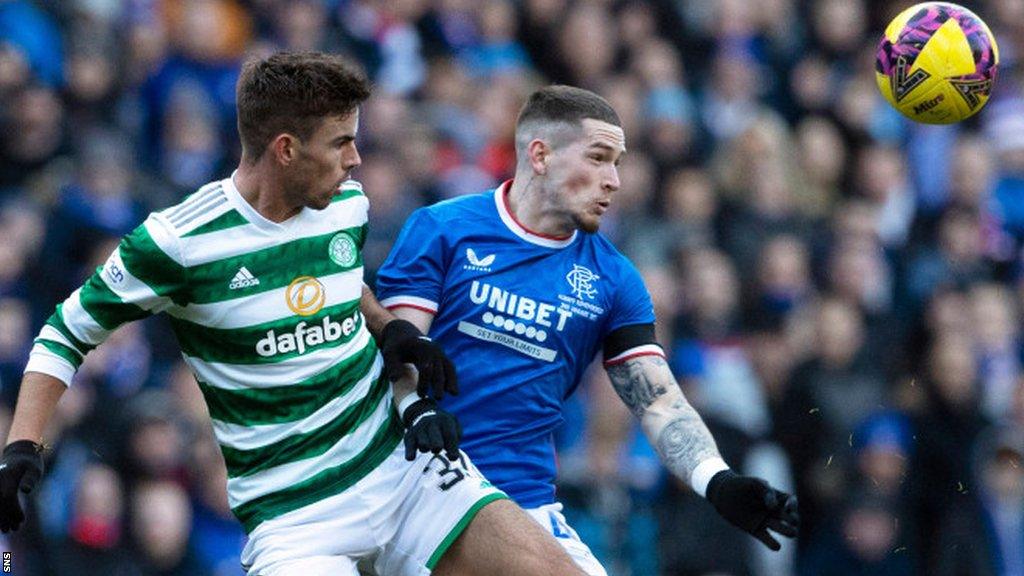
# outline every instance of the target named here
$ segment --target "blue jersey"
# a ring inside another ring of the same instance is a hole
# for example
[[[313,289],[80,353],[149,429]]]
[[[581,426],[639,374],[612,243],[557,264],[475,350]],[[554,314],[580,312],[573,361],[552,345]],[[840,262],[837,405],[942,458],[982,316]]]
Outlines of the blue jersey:
[[[604,342],[605,336],[619,327],[654,323],[653,304],[636,268],[603,236],[578,231],[568,238],[553,238],[530,233],[509,212],[506,197],[509,181],[496,190],[451,200],[418,210],[410,217],[377,277],[377,295],[385,307],[413,306],[435,314],[429,335],[444,348],[458,370],[460,395],[444,399],[443,406],[458,416],[464,431],[462,447],[487,478],[526,509],[554,502],[555,457],[551,432],[562,422],[562,402],[572,393]]]

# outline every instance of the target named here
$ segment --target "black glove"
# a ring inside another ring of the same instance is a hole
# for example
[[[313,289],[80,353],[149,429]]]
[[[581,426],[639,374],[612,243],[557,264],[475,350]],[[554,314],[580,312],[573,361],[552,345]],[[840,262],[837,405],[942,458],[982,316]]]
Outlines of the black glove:
[[[19,499],[19,491],[27,494],[32,491],[43,473],[42,446],[28,440],[18,440],[5,447],[0,458],[0,530],[4,533],[17,529],[25,518]]]
[[[767,531],[770,529],[786,537],[796,537],[799,521],[796,497],[770,487],[767,482],[758,478],[738,475],[731,470],[723,470],[714,475],[708,484],[706,492],[707,498],[722,517],[741,529],[749,533],[766,545],[771,550],[776,551],[781,548],[779,542]]]
[[[410,461],[414,460],[418,451],[439,454],[443,449],[447,458],[451,461],[459,459],[459,442],[461,438],[461,427],[457,419],[451,414],[439,408],[434,400],[423,397],[407,407],[403,415],[403,422],[406,428],[404,439],[406,451],[406,459]]]
[[[404,363],[413,363],[419,372],[417,392],[420,397],[429,397],[431,390],[435,399],[441,399],[446,392],[453,395],[458,395],[457,377],[454,366],[444,353],[442,349],[425,336],[410,322],[398,318],[385,325],[381,337],[381,350],[384,362],[384,371],[387,378],[394,382],[404,374]]]

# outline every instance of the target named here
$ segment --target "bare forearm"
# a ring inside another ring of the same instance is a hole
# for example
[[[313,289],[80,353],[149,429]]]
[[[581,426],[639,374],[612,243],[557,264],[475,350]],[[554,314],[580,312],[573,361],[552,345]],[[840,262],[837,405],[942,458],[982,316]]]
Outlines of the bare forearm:
[[[675,475],[688,483],[692,480],[694,471],[701,462],[721,457],[713,437],[700,416],[676,386],[674,390],[661,397],[650,406],[640,421],[647,437],[654,444],[664,463]]]
[[[720,457],[715,441],[700,416],[685,398],[665,360],[656,356],[644,356],[608,368],[608,373],[615,389],[626,405],[640,421],[645,434],[657,450],[667,468],[687,483],[691,482],[694,469],[702,462]]]
[[[364,317],[368,329],[375,338],[379,338],[386,324],[397,317],[381,305],[368,286],[364,284],[362,289],[362,293],[360,303],[360,310]]]
[[[58,401],[67,388],[63,382],[51,376],[36,372],[27,372],[23,378],[15,411],[6,444],[19,440],[30,440],[38,444],[43,444],[43,432],[54,412]]]

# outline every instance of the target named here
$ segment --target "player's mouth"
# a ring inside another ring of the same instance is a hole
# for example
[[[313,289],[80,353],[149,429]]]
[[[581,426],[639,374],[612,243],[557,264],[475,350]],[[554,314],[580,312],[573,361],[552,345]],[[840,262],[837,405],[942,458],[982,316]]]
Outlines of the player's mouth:
[[[350,179],[350,174],[346,173],[343,178],[336,183],[332,191],[331,195],[332,197],[340,195],[342,192],[341,187],[344,182]]]
[[[602,214],[607,211],[610,205],[610,200],[603,200],[596,203],[598,210],[598,214]]]

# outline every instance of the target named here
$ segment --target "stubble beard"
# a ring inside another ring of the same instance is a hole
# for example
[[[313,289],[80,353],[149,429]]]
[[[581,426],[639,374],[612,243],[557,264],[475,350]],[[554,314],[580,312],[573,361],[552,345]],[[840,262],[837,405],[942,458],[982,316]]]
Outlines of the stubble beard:
[[[572,218],[576,228],[585,232],[592,234],[597,233],[600,227],[600,219],[597,217],[588,218],[584,216],[576,215]]]

